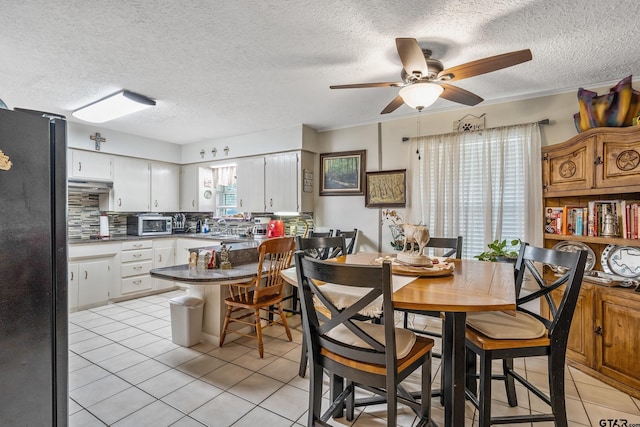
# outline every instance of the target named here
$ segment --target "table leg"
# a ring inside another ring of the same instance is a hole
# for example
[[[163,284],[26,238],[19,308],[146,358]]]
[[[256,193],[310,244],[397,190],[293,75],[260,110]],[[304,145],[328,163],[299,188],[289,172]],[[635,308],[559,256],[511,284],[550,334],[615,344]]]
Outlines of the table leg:
[[[448,313],[445,316],[442,346],[443,346],[443,355],[442,360],[444,376],[443,378],[444,384],[445,427],[463,427],[465,423],[465,333],[466,313],[462,312]]]

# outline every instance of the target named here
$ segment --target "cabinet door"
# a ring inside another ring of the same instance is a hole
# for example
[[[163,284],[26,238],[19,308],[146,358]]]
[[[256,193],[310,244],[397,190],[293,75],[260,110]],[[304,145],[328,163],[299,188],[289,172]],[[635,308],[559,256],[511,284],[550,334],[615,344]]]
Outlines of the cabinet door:
[[[595,345],[594,294],[593,285],[583,283],[572,320],[567,346],[567,357],[572,360],[592,368],[595,366]],[[564,286],[552,293],[555,303],[559,306],[565,289]],[[548,308],[545,303],[541,309],[541,313],[548,318]]]
[[[70,150],[70,166],[68,172],[69,177],[80,178],[103,181],[113,181],[112,160],[112,156],[106,154],[77,150]]]
[[[595,150],[594,145],[596,136],[587,138],[571,140],[569,142],[548,147],[543,147],[542,151],[543,163],[543,189],[545,197],[556,194],[561,195],[572,191],[579,190],[592,189],[594,185],[594,176],[593,169]]]
[[[640,141],[632,135],[626,134],[604,133],[598,135],[596,145],[597,149],[596,186],[600,188],[621,187],[627,187],[631,185],[637,185],[640,175]]]
[[[213,212],[215,208],[215,202],[213,182],[213,172],[211,168],[197,165],[181,166],[180,189],[180,210],[184,212]]]
[[[608,292],[604,290],[598,294],[597,309],[598,318],[601,323],[598,329],[596,369],[605,375],[636,389],[640,389],[640,365],[637,357],[640,352],[640,341],[636,335],[640,329],[640,299],[630,291],[619,291],[613,290]]]
[[[265,167],[265,162],[264,157],[257,157],[255,158],[239,159],[236,166],[237,186],[237,209],[241,212],[265,212],[265,179],[264,175]]]
[[[75,311],[78,306],[78,296],[79,288],[78,265],[70,263],[68,266],[68,311]]]
[[[175,246],[170,247],[154,248],[153,251],[153,268],[158,268],[167,267],[175,265]],[[174,283],[170,281],[161,279],[153,278],[153,289],[158,290],[170,288],[174,286]]]
[[[124,157],[116,157],[114,164],[114,187],[112,192],[113,196],[113,210],[117,212],[146,212],[150,211],[150,178],[149,161]]]
[[[180,177],[180,169],[178,165],[163,163],[152,162],[150,165],[151,173],[151,210],[155,212],[170,212],[179,210],[179,193],[180,187],[179,183]]]
[[[298,183],[299,172],[298,157],[296,153],[288,153],[265,157],[265,199],[267,212],[285,211],[290,212],[299,212],[299,187]]]
[[[94,261],[83,262],[77,264],[78,270],[78,305],[80,308],[105,303],[108,301],[108,291],[111,274],[111,262],[108,260],[98,260]]]

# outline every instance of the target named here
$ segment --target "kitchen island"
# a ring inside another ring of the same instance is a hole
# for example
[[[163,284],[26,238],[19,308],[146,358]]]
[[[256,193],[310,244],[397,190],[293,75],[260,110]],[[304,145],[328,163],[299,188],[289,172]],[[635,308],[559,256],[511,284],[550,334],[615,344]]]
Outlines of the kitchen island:
[[[229,295],[228,284],[243,283],[249,282],[256,276],[259,256],[255,243],[236,243],[230,247],[229,259],[232,265],[232,269],[201,269],[185,264],[154,269],[150,270],[151,276],[160,279],[184,283],[188,287],[189,295],[205,300],[201,340],[215,345],[219,344],[226,308],[223,300]],[[206,250],[211,249],[219,253],[220,246],[214,246],[207,248],[197,248]],[[239,337],[231,333],[225,341],[229,342]]]

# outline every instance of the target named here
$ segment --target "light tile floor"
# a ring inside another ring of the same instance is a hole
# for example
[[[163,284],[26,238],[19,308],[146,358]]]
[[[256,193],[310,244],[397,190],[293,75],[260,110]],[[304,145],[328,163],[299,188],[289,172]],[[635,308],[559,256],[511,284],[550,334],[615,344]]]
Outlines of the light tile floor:
[[[166,293],[99,307],[70,314],[69,333],[69,402],[70,426],[85,427],[110,425],[140,427],[181,426],[293,426],[306,425],[308,390],[308,379],[297,377],[301,338],[299,316],[289,317],[294,339],[289,343],[282,327],[274,326],[265,330],[265,358],[259,359],[254,340],[242,338],[221,348],[203,343],[190,348],[179,347],[171,341],[170,310],[168,300],[185,292],[173,291]],[[628,424],[640,423],[640,401],[610,387],[572,368],[566,368],[566,395],[570,426],[601,426],[601,420],[627,419]],[[543,402],[518,385],[519,407],[511,408],[507,405],[503,387],[495,386],[492,410],[494,414],[530,413],[546,411]],[[386,425],[384,405],[376,405],[357,412],[355,421],[331,420],[332,425],[375,426]],[[525,362],[520,360],[517,366],[534,383],[547,384],[547,373],[545,359],[530,359]],[[401,407],[397,425],[413,426],[417,419],[410,410]],[[443,426],[443,411],[437,399],[432,400],[432,417],[439,425]],[[467,402],[466,426],[477,426],[476,410]],[[423,328],[438,328],[438,321],[420,317],[414,319],[414,327],[420,322]],[[433,376],[437,386],[439,376],[439,359],[434,358]],[[408,389],[416,389],[419,378],[408,378]]]

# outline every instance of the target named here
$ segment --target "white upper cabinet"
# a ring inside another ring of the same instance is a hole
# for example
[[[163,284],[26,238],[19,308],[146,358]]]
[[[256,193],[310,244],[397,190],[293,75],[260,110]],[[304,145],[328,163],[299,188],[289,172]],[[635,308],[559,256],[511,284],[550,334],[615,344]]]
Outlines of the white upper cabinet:
[[[313,212],[313,202],[312,183],[314,154],[309,152],[301,151],[257,157],[239,159],[237,163],[237,189],[238,211],[247,212]],[[310,184],[304,188],[303,179],[306,169]]]
[[[114,171],[113,190],[108,194],[104,194],[100,195],[100,209],[104,211],[121,212],[150,212],[150,170],[149,161],[139,159],[117,156],[114,160]]]
[[[237,186],[237,210],[240,212],[265,212],[265,188],[264,184],[265,162],[264,157],[254,157],[252,158],[239,159],[236,166]]]
[[[68,161],[68,178],[76,178],[111,182],[113,179],[113,156],[107,154],[78,150],[69,150]]]
[[[264,181],[266,212],[276,212],[280,211],[297,212],[300,210],[299,205],[299,181],[300,171],[297,153],[287,153],[283,154],[265,156],[265,177]]]
[[[197,165],[187,165],[181,167],[180,174],[180,211],[185,212],[213,212],[215,208],[215,189],[213,186],[213,170],[209,167],[204,167]]]
[[[154,162],[150,162],[151,180],[151,211],[156,212],[174,212],[179,210],[180,173],[180,167],[174,164]]]

